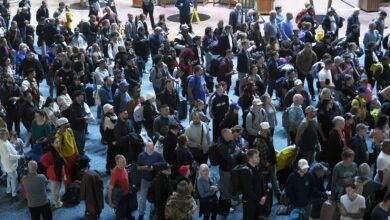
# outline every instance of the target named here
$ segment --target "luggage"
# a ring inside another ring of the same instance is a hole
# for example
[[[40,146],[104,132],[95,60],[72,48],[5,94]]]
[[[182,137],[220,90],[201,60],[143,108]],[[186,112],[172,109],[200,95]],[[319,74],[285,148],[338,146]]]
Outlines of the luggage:
[[[273,204],[273,192],[272,188],[270,188],[265,191],[266,201],[264,205],[260,205],[260,213],[261,213],[266,216],[267,216],[271,213]]]
[[[95,170],[87,170],[84,174],[82,179],[81,182],[80,198],[85,201],[85,216],[93,216],[95,220],[100,218],[100,213],[104,206],[103,197],[103,182],[101,178],[101,176],[99,172]],[[96,188],[93,188],[99,190],[99,193],[93,194],[95,195],[90,195],[91,191],[86,188],[89,188],[94,187]],[[93,184],[93,186],[90,185]]]
[[[333,201],[329,199],[323,203],[320,213],[320,220],[335,220],[340,219],[340,214],[339,214],[336,202]]]
[[[129,180],[131,184],[137,186],[135,187],[139,187],[141,182],[141,175],[140,171],[137,170],[137,165],[134,163],[126,165],[126,170],[128,173]]]
[[[85,88],[85,102],[90,106],[94,106],[95,104],[94,92],[94,88],[92,84],[87,84]]]
[[[69,184],[66,190],[66,192],[63,196],[61,200],[68,205],[75,205],[79,204],[81,199],[80,198],[80,185],[78,182],[74,182]]]
[[[187,104],[187,100],[184,99],[179,101],[178,112],[178,118],[179,120],[183,120],[187,118],[188,108]]]
[[[217,77],[219,74],[219,66],[220,62],[224,59],[222,56],[218,55],[213,55],[210,62],[210,73],[208,73],[212,76]]]

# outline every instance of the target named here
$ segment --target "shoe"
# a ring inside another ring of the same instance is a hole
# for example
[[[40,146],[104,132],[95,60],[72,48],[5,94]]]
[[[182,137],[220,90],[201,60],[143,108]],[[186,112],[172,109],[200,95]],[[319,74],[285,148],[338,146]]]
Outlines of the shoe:
[[[139,215],[138,218],[138,220],[144,220],[144,215]]]
[[[14,202],[18,201],[18,197],[16,196],[12,196],[11,201]]]
[[[313,96],[312,95],[311,101],[314,102],[316,101],[316,98]]]
[[[63,204],[60,200],[59,202],[55,204],[55,208],[60,208],[64,205]]]

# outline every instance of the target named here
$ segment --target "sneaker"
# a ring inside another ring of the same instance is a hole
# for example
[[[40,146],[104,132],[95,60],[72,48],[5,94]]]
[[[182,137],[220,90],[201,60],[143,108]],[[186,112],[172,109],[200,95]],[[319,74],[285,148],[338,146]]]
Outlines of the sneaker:
[[[16,196],[12,196],[11,201],[14,202],[18,201],[18,197]]]

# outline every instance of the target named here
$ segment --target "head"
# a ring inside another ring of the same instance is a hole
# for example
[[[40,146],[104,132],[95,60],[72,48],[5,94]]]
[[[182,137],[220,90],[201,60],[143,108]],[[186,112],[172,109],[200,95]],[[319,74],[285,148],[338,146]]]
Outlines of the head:
[[[177,139],[178,146],[181,147],[186,148],[187,146],[188,141],[188,137],[184,134],[180,135]]]
[[[198,112],[193,112],[191,116],[192,122],[194,125],[200,125],[201,123],[201,121],[200,116]]]
[[[293,103],[296,105],[302,105],[303,103],[303,96],[300,94],[295,94],[293,97]]]
[[[252,166],[256,166],[258,165],[260,161],[259,152],[257,149],[249,149],[246,155],[248,159],[248,163],[252,165]]]
[[[356,188],[355,184],[351,182],[352,183],[349,183],[345,184],[345,189],[346,195],[349,197],[347,198],[353,199],[355,198],[356,192],[355,193]]]
[[[36,161],[32,160],[28,162],[28,172],[31,174],[35,174],[37,173],[38,165]]]
[[[264,122],[260,123],[260,130],[259,134],[264,137],[269,137],[271,135],[271,131],[270,126],[268,122]]]
[[[301,173],[303,175],[307,173],[309,168],[309,164],[308,164],[307,160],[303,159],[300,159],[298,162],[299,173]]]
[[[352,164],[354,160],[355,155],[354,151],[348,148],[348,149],[343,150],[342,154],[341,155],[342,160],[344,164],[345,165],[349,166],[352,165]]]
[[[306,117],[310,119],[314,119],[315,118],[317,113],[317,109],[312,106],[308,106],[308,108],[307,106],[305,110],[306,116]]]
[[[375,23],[371,21],[369,24],[369,29],[370,31],[374,31],[376,28],[376,24]]]
[[[287,14],[286,12],[286,17],[288,21],[294,20],[293,19],[293,14],[289,12]]]
[[[129,118],[128,113],[126,109],[122,110],[119,114],[119,118],[123,121],[129,120],[127,119]]]
[[[331,59],[327,59],[324,61],[325,67],[324,65],[325,70],[330,70],[332,68],[333,62]]]
[[[358,125],[357,123],[356,130],[357,135],[361,136],[359,137],[364,137],[366,135],[367,131],[367,126],[365,124],[361,123],[359,123]]]
[[[268,93],[264,93],[266,94],[262,95],[260,99],[264,106],[269,106],[267,105],[271,104],[271,99],[269,94]]]
[[[160,112],[163,117],[168,117],[169,113],[169,106],[167,105],[162,105],[160,108]]]
[[[231,129],[233,136],[234,139],[237,139],[241,137],[244,129],[240,126],[238,125],[237,125],[232,128]]]
[[[206,179],[209,179],[209,168],[207,164],[201,164],[199,168],[199,175],[200,173],[199,177]]]
[[[332,122],[334,126],[335,129],[340,129],[340,130],[344,129],[345,125],[345,119],[341,116],[337,116],[333,118]]]
[[[9,138],[9,133],[7,129],[8,128],[0,128],[0,139],[4,141],[8,140]]]
[[[152,142],[146,142],[145,145],[145,151],[149,153],[152,153],[154,150],[154,146]]]
[[[204,72],[204,70],[202,66],[200,65],[196,65],[194,68],[194,74],[198,77],[202,76]]]
[[[113,81],[112,77],[108,76],[104,78],[104,85],[109,88],[110,87],[113,85]]]
[[[74,93],[74,99],[78,104],[82,104],[84,100],[84,96],[82,92],[80,90],[76,90]]]
[[[271,10],[269,14],[269,20],[271,21],[275,21],[277,13],[275,10]]]
[[[387,16],[387,12],[385,11],[380,11],[379,14],[379,19],[384,20],[385,20]]]
[[[31,93],[32,92],[27,91],[25,92],[24,93],[24,100],[31,103],[33,101],[33,97]]]
[[[390,155],[390,139],[385,139],[382,143],[382,152],[383,152],[388,155]]]
[[[252,110],[255,112],[259,112],[261,109],[262,103],[260,99],[256,98],[252,101]]]
[[[180,129],[180,128],[179,124],[175,121],[171,122],[169,124],[169,130],[175,134],[177,135],[179,133]]]
[[[35,116],[34,114],[35,119],[39,122],[41,122],[45,121],[45,112],[42,110],[36,110],[35,112]]]
[[[304,50],[305,52],[309,52],[312,51],[312,44],[308,42],[304,44]]]
[[[226,128],[221,131],[222,137],[226,142],[229,142],[233,140],[233,135],[231,129],[227,128]]]
[[[187,181],[183,180],[179,182],[177,186],[177,193],[181,195],[190,195],[189,189]]]
[[[124,169],[126,165],[126,159],[123,155],[119,154],[115,156],[115,160],[116,166],[120,169]]]
[[[233,51],[231,49],[227,49],[229,50],[226,50],[225,57],[230,60],[232,60],[234,56]]]
[[[370,166],[366,163],[361,164],[358,168],[358,176],[366,178],[368,178],[370,173]]]

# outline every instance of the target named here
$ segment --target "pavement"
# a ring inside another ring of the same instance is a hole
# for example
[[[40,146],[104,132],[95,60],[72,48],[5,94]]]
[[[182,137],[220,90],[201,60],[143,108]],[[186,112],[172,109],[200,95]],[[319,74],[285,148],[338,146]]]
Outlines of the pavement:
[[[99,122],[95,121],[90,123],[87,137],[86,148],[87,155],[91,158],[91,168],[99,171],[103,175],[104,183],[106,187],[109,178],[105,173],[105,161],[106,147],[100,143]],[[13,203],[10,198],[6,196],[5,189],[6,182],[4,180],[0,182],[0,219],[29,219],[29,214],[25,201],[20,200]],[[227,23],[229,10],[225,5],[217,4],[214,8],[211,2],[205,6],[199,5],[198,12],[206,14],[210,16],[209,20],[193,25],[194,32],[202,36],[206,26],[210,26],[215,27],[218,21],[222,19]],[[84,217],[84,202],[82,201],[79,205],[71,207],[65,207],[58,209],[53,209],[54,219],[89,219]],[[117,8],[119,12],[119,20],[126,21],[126,13],[138,14],[143,13],[141,9],[132,7],[132,2],[128,0],[117,0]],[[275,5],[282,5],[285,12],[290,11],[295,14],[303,8],[305,0],[276,0]],[[76,8],[78,1],[70,0],[65,2],[71,5],[71,9],[74,15],[73,27],[82,19],[87,20],[88,11],[86,8],[82,10]],[[333,7],[338,11],[340,15],[346,18],[352,13],[353,8],[339,0],[333,0]],[[275,130],[274,143],[276,150],[280,150],[286,147],[286,141],[283,129],[279,127]],[[173,6],[168,6],[164,8],[156,6],[154,15],[156,19],[160,13],[167,16],[178,13],[177,9]],[[367,30],[369,21],[376,17],[377,13],[370,13],[362,12],[360,18],[362,26],[361,31]],[[144,73],[142,88],[142,94],[146,94],[149,91],[153,91],[152,86],[148,79],[149,75]],[[114,219],[114,212],[106,203],[104,209],[102,210],[101,219]],[[242,207],[238,206],[227,218],[232,220],[242,219]],[[325,14],[327,1],[315,1],[315,6],[318,14]],[[170,38],[173,38],[178,31],[179,24],[167,21],[167,24],[170,29]],[[35,13],[40,4],[40,1],[32,1],[32,24],[36,26]],[[290,219],[286,216],[276,216],[275,213],[279,206],[275,204],[272,212],[268,219]],[[58,0],[50,0],[48,3],[50,16],[58,6]],[[46,84],[42,83],[41,91],[46,98],[49,93]],[[217,168],[213,167],[211,171],[214,179],[218,179]],[[238,97],[230,93],[229,95],[233,101],[237,101]],[[26,137],[26,130],[22,126],[22,137]],[[17,8],[12,6],[11,11],[13,16]],[[92,112],[96,115],[96,107],[91,107]],[[281,120],[281,111],[277,114],[279,122]],[[182,120],[184,126],[188,125],[188,120]],[[345,25],[339,33],[345,33]],[[147,69],[150,69],[152,63],[148,62]],[[196,213],[193,219],[199,219]],[[383,8],[388,12],[389,8]],[[135,211],[134,215],[136,218],[137,214]],[[236,81],[234,76],[233,81]]]

